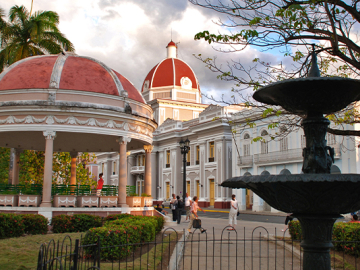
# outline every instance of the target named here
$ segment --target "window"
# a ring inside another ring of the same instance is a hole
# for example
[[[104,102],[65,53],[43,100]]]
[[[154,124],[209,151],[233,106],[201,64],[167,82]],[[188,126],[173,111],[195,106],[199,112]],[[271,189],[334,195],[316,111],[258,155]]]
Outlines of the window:
[[[336,144],[335,135],[331,134],[328,133],[327,136],[327,145],[332,145]]]
[[[117,174],[116,173],[116,161],[114,161],[113,164],[113,175]]]
[[[199,163],[200,157],[200,147],[198,146],[196,146],[196,165],[200,164]]]
[[[268,152],[268,143],[266,142],[261,142],[261,154],[267,154]]]
[[[250,139],[250,136],[247,132],[244,136],[244,139]]]
[[[103,163],[101,164],[102,168],[101,172],[104,173],[105,172],[104,169],[105,169],[104,166],[106,164]]]
[[[305,135],[301,135],[301,148],[305,148],[306,146],[306,139]]]
[[[189,146],[188,152],[186,156],[186,157],[187,164],[185,165],[190,166],[190,161],[191,153],[191,149]]]
[[[142,155],[142,166],[145,166],[145,155]]]
[[[215,155],[215,151],[214,142],[209,142],[209,162],[214,162]]]
[[[262,131],[261,132],[261,136],[267,136],[268,134],[269,133],[265,130],[264,130]]]
[[[169,168],[170,166],[170,150],[167,150],[166,153],[166,168]]]
[[[288,138],[284,138],[280,140],[280,151],[287,151],[288,149]]]
[[[250,144],[246,144],[244,145],[243,146],[243,156],[250,156]]]
[[[141,157],[142,156],[138,155],[137,160],[137,166],[141,166]]]

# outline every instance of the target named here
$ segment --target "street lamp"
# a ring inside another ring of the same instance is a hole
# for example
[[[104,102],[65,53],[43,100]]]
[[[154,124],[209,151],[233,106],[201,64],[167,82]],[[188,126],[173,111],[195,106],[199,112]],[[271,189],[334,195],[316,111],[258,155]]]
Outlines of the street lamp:
[[[185,203],[186,193],[186,167],[187,161],[186,156],[190,149],[190,142],[188,138],[185,141],[185,143],[181,138],[181,141],[179,142],[181,150],[181,154],[183,154],[183,203]]]

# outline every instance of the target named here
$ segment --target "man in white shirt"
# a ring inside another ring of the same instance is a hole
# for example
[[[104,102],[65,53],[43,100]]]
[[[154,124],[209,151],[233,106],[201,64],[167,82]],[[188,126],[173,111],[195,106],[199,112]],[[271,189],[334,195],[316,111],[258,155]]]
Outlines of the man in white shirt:
[[[189,197],[188,193],[186,193],[185,204],[186,215],[186,219],[185,222],[191,222],[190,221],[190,209],[192,202],[191,198]],[[188,220],[189,218],[189,221]]]

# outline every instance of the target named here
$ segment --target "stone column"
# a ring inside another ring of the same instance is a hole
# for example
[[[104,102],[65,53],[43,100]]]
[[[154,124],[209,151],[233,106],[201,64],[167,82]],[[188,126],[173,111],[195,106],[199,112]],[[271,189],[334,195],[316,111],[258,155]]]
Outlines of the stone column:
[[[46,144],[45,147],[45,159],[44,170],[43,189],[42,202],[39,207],[51,207],[51,193],[52,181],[53,149],[53,142],[56,136],[56,132],[54,131],[44,131],[43,134],[45,137]]]
[[[76,161],[78,154],[78,152],[70,152],[71,158],[71,172],[70,181],[70,185],[75,185],[77,184],[76,177]]]
[[[19,183],[19,179],[20,161],[20,154],[22,153],[22,149],[19,149],[11,148],[10,157],[9,174],[9,178],[8,183],[14,185],[18,185]]]
[[[127,137],[118,137],[120,138],[116,141],[120,144],[119,155],[119,163],[118,184],[118,207],[127,207],[126,200],[126,195],[127,175],[127,143],[131,141],[131,138]]]
[[[144,145],[145,155],[145,178],[144,176],[145,192],[146,194],[151,196],[151,157],[151,153],[153,149],[153,146],[151,145]]]

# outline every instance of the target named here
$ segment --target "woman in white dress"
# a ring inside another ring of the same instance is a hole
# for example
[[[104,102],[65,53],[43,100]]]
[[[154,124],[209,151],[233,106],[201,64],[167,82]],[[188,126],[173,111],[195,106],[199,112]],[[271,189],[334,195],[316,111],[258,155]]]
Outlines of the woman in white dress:
[[[232,227],[227,230],[235,230],[235,226],[237,223],[238,204],[238,203],[236,199],[235,200],[235,196],[233,193],[232,198],[230,205],[229,220],[229,226],[231,226]]]

